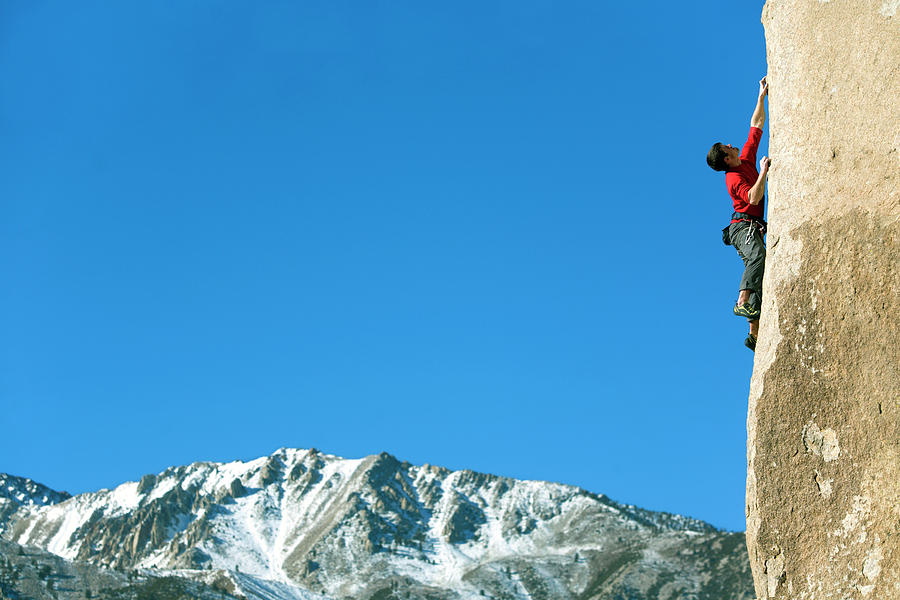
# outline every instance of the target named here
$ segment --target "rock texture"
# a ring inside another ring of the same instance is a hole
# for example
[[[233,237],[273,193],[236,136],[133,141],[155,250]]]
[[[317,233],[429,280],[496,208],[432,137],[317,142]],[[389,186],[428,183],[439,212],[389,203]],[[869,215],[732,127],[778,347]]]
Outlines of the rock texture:
[[[900,599],[900,253],[900,0],[768,0],[763,11],[767,47],[772,168],[769,179],[769,238],[760,339],[751,386],[748,428],[747,539],[758,599]]]
[[[237,586],[228,574],[220,572],[208,572],[201,578],[191,578],[169,573],[164,576],[146,572],[109,570],[82,563],[71,562],[33,547],[25,547],[0,539],[0,600],[83,600],[87,598],[98,600],[143,600],[150,599],[185,600],[269,600],[264,595],[237,593]]]

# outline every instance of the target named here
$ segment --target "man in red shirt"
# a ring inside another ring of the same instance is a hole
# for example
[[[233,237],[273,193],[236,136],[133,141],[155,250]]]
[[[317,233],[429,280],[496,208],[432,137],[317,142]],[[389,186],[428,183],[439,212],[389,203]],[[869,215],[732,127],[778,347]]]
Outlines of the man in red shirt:
[[[759,171],[755,166],[757,151],[766,117],[764,102],[768,92],[768,86],[765,77],[759,82],[759,93],[757,103],[751,119],[748,140],[740,151],[736,147],[719,143],[714,144],[708,153],[707,162],[712,169],[726,172],[726,186],[731,197],[734,211],[727,232],[723,232],[724,241],[734,246],[746,266],[741,280],[738,300],[733,310],[734,314],[748,319],[750,331],[744,345],[755,351],[758,331],[765,257],[765,245],[763,239],[765,231],[764,211],[765,187],[770,161],[765,155],[759,161]]]

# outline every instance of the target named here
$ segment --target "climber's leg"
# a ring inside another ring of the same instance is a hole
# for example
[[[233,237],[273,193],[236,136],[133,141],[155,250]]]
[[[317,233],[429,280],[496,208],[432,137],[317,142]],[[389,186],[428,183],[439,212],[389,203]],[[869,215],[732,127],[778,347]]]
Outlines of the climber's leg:
[[[766,252],[762,236],[755,225],[748,226],[744,223],[734,223],[732,227],[732,233],[731,238],[736,249],[745,265],[745,269],[739,287],[740,291],[737,304],[734,310],[734,314],[745,317],[749,320],[757,320],[760,314],[762,290],[762,281],[764,270]]]

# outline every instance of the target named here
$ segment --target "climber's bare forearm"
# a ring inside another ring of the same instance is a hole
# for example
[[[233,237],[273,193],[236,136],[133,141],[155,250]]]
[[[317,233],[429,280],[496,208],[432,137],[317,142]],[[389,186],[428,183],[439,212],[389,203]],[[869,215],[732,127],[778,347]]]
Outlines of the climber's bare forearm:
[[[768,84],[765,77],[759,81],[759,93],[757,103],[754,111],[751,117],[751,126],[756,127],[761,129],[764,126],[766,118],[765,107],[765,98],[768,93]]]
[[[758,205],[762,200],[764,198],[765,192],[766,174],[761,174],[757,182],[750,191],[749,196],[749,204],[754,205]]]
[[[762,129],[765,123],[766,117],[764,103],[765,95],[760,95],[755,109],[751,118],[751,126]]]
[[[757,180],[749,192],[748,197],[748,202],[752,205],[757,205],[765,198],[765,189],[770,159],[764,156],[760,161],[760,172]]]

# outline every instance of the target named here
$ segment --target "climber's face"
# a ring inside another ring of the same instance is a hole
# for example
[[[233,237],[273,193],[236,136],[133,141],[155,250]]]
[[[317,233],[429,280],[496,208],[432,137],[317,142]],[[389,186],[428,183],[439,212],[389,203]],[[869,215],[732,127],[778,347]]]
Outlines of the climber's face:
[[[732,167],[736,167],[741,164],[740,155],[740,150],[737,148],[729,144],[724,146],[724,149],[726,153],[725,162],[727,166]]]

